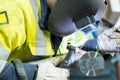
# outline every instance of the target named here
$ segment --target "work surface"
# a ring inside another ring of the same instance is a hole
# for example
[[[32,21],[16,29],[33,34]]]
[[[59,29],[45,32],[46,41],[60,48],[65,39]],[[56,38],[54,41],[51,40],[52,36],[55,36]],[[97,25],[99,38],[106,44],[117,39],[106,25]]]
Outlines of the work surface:
[[[87,77],[83,74],[81,73],[79,68],[77,67],[72,66],[71,71],[70,79],[68,80],[117,80],[116,72],[115,71],[115,67],[111,62],[107,61],[105,61],[105,67],[101,74],[99,76],[93,77]]]

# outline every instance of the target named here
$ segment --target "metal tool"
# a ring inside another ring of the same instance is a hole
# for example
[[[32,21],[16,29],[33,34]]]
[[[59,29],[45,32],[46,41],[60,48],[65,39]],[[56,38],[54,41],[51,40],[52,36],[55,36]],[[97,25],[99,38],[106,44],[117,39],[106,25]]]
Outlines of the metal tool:
[[[71,63],[69,61],[71,58],[74,53],[75,55],[75,51],[76,47],[75,47],[70,44],[68,44],[67,48],[69,51],[69,52],[62,63],[59,65],[59,67],[64,68],[70,67],[69,66]]]
[[[104,59],[102,55],[96,52],[92,51],[86,53],[81,57],[83,58],[79,59],[79,67],[81,72],[87,76],[95,76],[99,75],[104,68]]]
[[[87,76],[96,76],[100,74],[104,68],[104,59],[102,55],[97,52],[93,51],[87,52],[83,55],[75,53],[76,47],[72,46],[73,45],[68,44],[67,48],[69,51],[69,52],[62,63],[59,65],[59,67],[64,68],[69,68],[71,64],[72,64],[77,61],[78,64],[77,64],[81,72]],[[77,54],[77,58],[76,56]]]

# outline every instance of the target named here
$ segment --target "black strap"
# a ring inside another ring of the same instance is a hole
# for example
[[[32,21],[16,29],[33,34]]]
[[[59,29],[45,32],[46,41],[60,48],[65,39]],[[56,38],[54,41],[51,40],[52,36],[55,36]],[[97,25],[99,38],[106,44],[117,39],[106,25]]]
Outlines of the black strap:
[[[47,20],[48,22],[49,13],[50,15],[50,10],[47,6],[47,4],[46,0],[40,0],[41,8],[41,16],[39,20],[39,25],[40,29],[48,30],[47,25],[48,27],[47,23],[48,24]]]
[[[54,53],[53,57],[57,55],[57,52],[62,40],[62,37],[54,36],[56,35],[51,34],[51,39],[53,46],[53,50],[54,48],[55,54]]]
[[[24,67],[22,63],[19,59],[15,59],[11,62],[14,64],[16,71],[18,75],[19,80],[28,80],[26,73],[24,69]]]

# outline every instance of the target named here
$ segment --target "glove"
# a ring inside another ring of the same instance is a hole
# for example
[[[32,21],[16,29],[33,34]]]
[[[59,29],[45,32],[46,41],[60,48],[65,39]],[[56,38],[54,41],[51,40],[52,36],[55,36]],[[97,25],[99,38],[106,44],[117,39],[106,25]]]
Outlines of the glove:
[[[52,58],[40,61],[38,64],[38,71],[37,75],[36,80],[67,80],[67,78],[69,75],[69,71],[67,69],[56,67],[58,64],[62,62],[64,58],[60,56],[58,57]]]
[[[99,36],[97,40],[99,48],[100,51],[104,53],[105,51],[105,53],[108,52],[120,52],[120,30],[119,32],[120,27],[113,27],[113,28],[106,30]]]

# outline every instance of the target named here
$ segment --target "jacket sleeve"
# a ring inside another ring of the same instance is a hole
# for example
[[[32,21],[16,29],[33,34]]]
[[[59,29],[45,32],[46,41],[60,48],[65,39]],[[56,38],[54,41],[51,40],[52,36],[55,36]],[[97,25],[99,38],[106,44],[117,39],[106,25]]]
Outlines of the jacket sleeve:
[[[19,80],[17,72],[15,66],[12,62],[7,62],[0,74],[0,80]],[[25,63],[27,64],[23,63],[25,64],[22,63],[26,74],[27,75],[27,79],[30,80],[35,80],[35,77],[37,69],[36,70],[37,66],[35,65],[29,64]],[[2,65],[1,63],[0,65]]]

